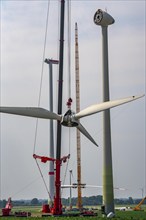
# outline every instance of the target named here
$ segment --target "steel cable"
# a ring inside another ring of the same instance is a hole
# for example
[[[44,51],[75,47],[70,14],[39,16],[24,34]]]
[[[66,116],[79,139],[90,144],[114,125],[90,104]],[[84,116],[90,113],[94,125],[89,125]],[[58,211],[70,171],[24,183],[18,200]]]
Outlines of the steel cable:
[[[48,0],[47,12],[46,19],[45,35],[44,43],[43,52],[42,62],[41,73],[40,86],[39,93],[38,104],[38,108],[40,105],[41,98],[42,84],[43,79],[44,65],[45,54],[46,48],[47,34],[48,26],[49,14],[50,4],[50,0]],[[49,196],[51,201],[52,201],[52,198],[51,197],[46,183],[42,172],[40,167],[39,164],[35,158],[35,161],[41,176],[45,186],[47,192]],[[33,154],[35,154],[36,146],[37,137],[38,125],[38,117],[36,121],[35,134],[34,143]]]

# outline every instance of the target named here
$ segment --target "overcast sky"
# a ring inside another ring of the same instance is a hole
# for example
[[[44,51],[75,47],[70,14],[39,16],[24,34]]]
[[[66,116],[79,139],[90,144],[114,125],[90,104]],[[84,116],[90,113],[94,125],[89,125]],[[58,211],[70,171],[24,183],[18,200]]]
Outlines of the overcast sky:
[[[101,26],[96,26],[93,22],[93,17],[97,9],[107,10],[115,19],[115,23],[108,28],[109,44],[109,67],[110,89],[110,99],[117,99],[145,93],[145,73],[146,69],[145,60],[145,44],[146,40],[145,31],[145,18],[146,14],[145,9],[145,1],[125,1],[71,0],[71,30],[72,34],[71,57],[72,66],[71,71],[72,77],[71,81],[73,104],[73,108],[75,111],[75,79],[74,56],[74,30],[75,22],[78,22],[79,34],[80,74],[81,101],[80,105],[82,109],[93,104],[102,102],[102,67]],[[0,101],[2,106],[38,106],[39,94],[43,59],[43,55],[47,9],[47,1],[1,1],[1,64],[0,87]],[[0,189],[1,199],[6,199],[10,196],[14,199],[18,199],[47,198],[47,193],[44,186],[37,167],[32,156],[34,151],[36,119],[10,115],[0,114],[0,134],[1,172],[0,176],[1,180]],[[142,189],[146,192],[146,156],[145,133],[145,98],[130,103],[111,110],[112,146],[114,181],[114,186],[126,188],[126,191],[115,191],[115,197],[142,197]],[[102,113],[95,115],[80,120],[99,145],[99,149],[81,135],[82,171],[82,182],[91,185],[102,185]],[[58,24],[59,0],[50,0],[47,34],[47,41],[45,53],[45,58],[58,58],[58,46],[59,42],[58,33]],[[69,140],[69,129],[63,127],[62,132],[62,157],[71,152],[65,183],[69,185],[69,170],[73,169],[73,176],[72,181],[76,183],[76,132],[75,128],[70,129],[71,137]],[[47,156],[49,151],[49,121],[45,120],[39,120],[35,149],[35,153]],[[49,109],[49,87],[48,66],[44,63],[40,106]],[[63,113],[67,110],[66,104],[68,96],[67,45],[67,30],[65,27],[65,43],[63,97]],[[54,65],[53,70],[54,104],[54,112],[57,112],[58,67]],[[83,196],[96,195],[102,194],[102,189],[83,189]],[[48,164],[40,164],[45,179],[48,183]],[[62,167],[62,183],[65,175],[66,163]],[[62,196],[65,197],[69,196],[69,190],[63,190]],[[54,124],[55,141],[56,143],[56,124]],[[72,194],[76,197],[77,193],[75,189]]]

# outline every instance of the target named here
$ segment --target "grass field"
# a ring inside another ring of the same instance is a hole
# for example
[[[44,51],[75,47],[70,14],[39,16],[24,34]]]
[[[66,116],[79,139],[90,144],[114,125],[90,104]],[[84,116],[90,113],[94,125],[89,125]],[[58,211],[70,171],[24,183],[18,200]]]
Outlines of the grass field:
[[[32,213],[32,217],[23,217],[24,220],[25,219],[27,218],[28,220],[37,219],[41,219],[45,220],[48,219],[61,220],[65,219],[68,220],[83,220],[96,219],[100,220],[104,219],[108,219],[110,218],[103,217],[100,210],[97,211],[97,216],[91,217],[63,217],[65,216],[59,217],[50,216],[48,217],[42,217],[41,208],[42,207],[23,207],[15,208],[14,206],[13,210],[13,214],[16,211],[25,211],[30,212]],[[146,206],[143,206],[142,209],[144,210],[140,211],[116,211],[116,217],[114,217],[114,220],[146,220]],[[0,219],[3,220],[11,220],[18,219],[16,220],[22,219],[22,217],[1,217]]]

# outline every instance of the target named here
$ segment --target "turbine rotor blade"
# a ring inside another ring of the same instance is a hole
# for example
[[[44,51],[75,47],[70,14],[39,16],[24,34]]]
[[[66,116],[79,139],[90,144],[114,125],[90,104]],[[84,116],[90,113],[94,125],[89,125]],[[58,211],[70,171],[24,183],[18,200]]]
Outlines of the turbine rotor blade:
[[[51,112],[45,109],[36,107],[0,107],[0,112],[5,113],[17,115],[32,117],[47,119],[57,120],[59,121],[61,120],[61,116],[53,112]]]
[[[144,96],[145,95],[140,95],[142,96],[134,96],[122,99],[111,101],[104,102],[99,104],[97,104],[90,106],[83,110],[78,113],[75,114],[75,118],[77,119],[81,119],[80,118],[88,116],[99,112],[104,111],[111,108],[127,103],[135,100],[140,98]]]
[[[77,127],[78,130],[79,128],[79,131],[83,134],[94,144],[98,147],[97,143],[96,143],[89,133],[87,131],[81,124],[80,122]]]

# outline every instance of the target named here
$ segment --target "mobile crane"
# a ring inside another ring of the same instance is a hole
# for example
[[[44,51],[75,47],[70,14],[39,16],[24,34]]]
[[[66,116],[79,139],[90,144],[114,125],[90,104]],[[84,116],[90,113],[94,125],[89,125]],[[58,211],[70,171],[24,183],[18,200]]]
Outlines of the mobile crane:
[[[11,197],[9,197],[7,202],[5,208],[2,209],[2,216],[10,216],[11,211],[12,207]]]
[[[31,216],[31,213],[29,212],[22,211],[18,211],[14,213],[11,212],[11,210],[13,206],[12,207],[12,202],[11,197],[9,197],[7,202],[5,208],[2,209],[2,216],[6,216],[4,217],[9,216],[22,217],[26,217]]]
[[[141,206],[144,202],[146,199],[146,197],[144,197],[140,202],[140,203],[132,209],[135,211],[140,211],[141,210]]]

